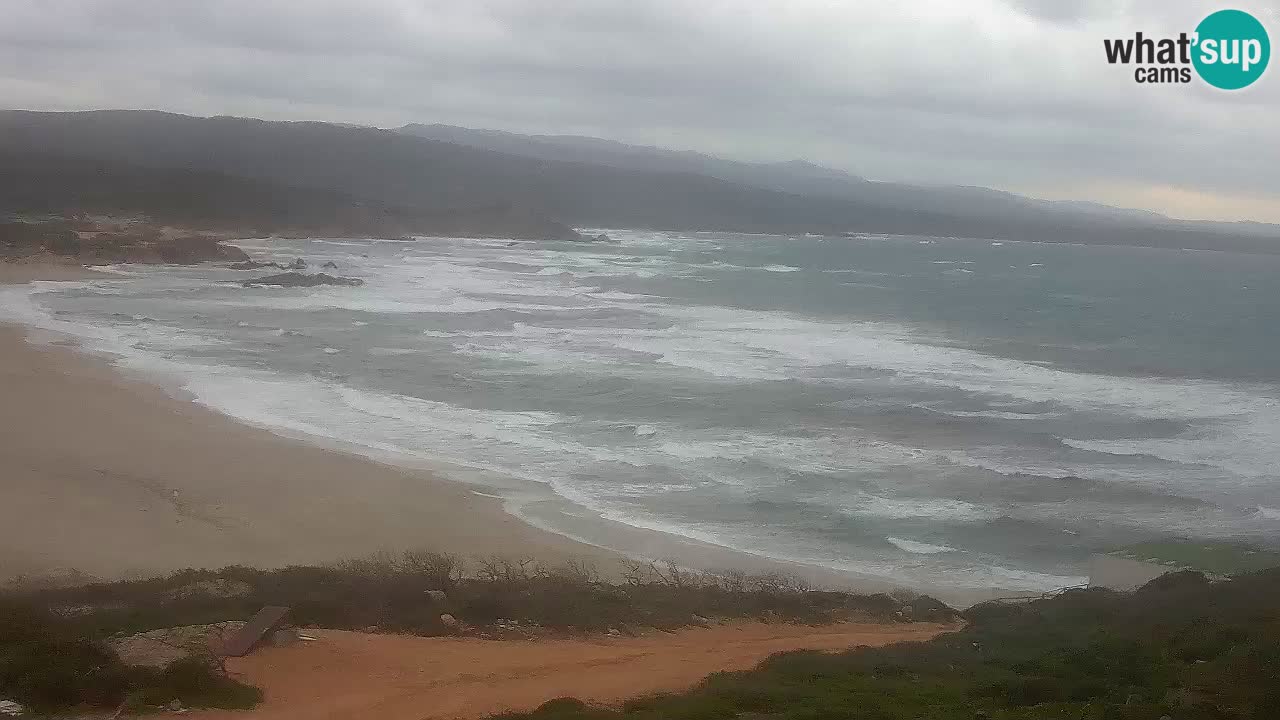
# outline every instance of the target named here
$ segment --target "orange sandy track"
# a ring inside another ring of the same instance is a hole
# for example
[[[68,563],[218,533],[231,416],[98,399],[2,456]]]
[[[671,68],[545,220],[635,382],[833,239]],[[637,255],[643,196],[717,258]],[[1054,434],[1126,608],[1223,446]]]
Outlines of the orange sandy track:
[[[379,635],[337,631],[307,631],[318,639],[287,647],[268,647],[227,664],[237,676],[264,689],[265,703],[252,712],[200,712],[188,716],[205,720],[249,718],[268,720],[420,720],[424,718],[478,718],[505,710],[531,709],[549,699],[571,695],[592,703],[613,704],[634,696],[688,688],[714,671],[749,669],[774,652],[801,649],[834,650],[928,639],[951,628],[935,624],[889,625],[848,623],[819,627],[797,625],[746,623],[632,637],[519,641]]]

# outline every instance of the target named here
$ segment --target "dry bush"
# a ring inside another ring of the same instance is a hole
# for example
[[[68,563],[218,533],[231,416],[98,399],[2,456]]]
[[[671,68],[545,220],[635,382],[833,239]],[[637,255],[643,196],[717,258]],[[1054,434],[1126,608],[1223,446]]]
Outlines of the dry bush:
[[[496,555],[491,555],[477,561],[476,577],[484,582],[511,584],[526,582],[533,578],[539,568],[537,561],[531,557],[515,557]]]
[[[453,586],[463,577],[465,570],[465,564],[462,558],[453,554],[419,551],[406,551],[401,557],[398,567],[400,572],[426,576],[436,579],[440,585],[439,589],[447,589]]]
[[[727,570],[715,574],[714,579],[718,586],[727,592],[744,592],[747,588],[747,581],[748,575],[743,570]]]
[[[630,558],[627,558],[620,562],[622,567],[621,576],[626,584],[630,586],[639,586],[649,584],[653,579],[654,575],[651,562],[642,561]]]
[[[903,604],[887,596],[814,591],[802,580],[778,572],[752,575],[736,569],[712,574],[693,571],[671,562],[632,559],[620,561],[620,577],[610,573],[604,582],[594,565],[577,559],[558,564],[540,563],[530,557],[496,555],[466,560],[444,553],[413,551],[395,554],[383,552],[322,567],[297,566],[267,571],[236,567],[219,570],[186,570],[166,577],[28,593],[47,608],[76,608],[75,619],[95,634],[130,633],[159,628],[203,624],[248,617],[264,605],[288,605],[296,625],[344,629],[378,628],[386,631],[433,635],[455,632],[439,618],[445,612],[478,629],[507,620],[550,629],[586,631],[649,627],[676,628],[713,619],[758,618],[815,624],[851,619],[897,622],[907,617],[924,620],[923,609],[939,617],[951,611],[912,606],[905,614]],[[174,593],[175,588],[229,584],[248,588],[244,593]]]
[[[586,561],[575,559],[571,559],[557,565],[547,566],[539,564],[535,570],[535,576],[541,579],[556,581],[568,584],[579,585],[593,585],[601,583],[600,576],[597,568],[592,564]]]

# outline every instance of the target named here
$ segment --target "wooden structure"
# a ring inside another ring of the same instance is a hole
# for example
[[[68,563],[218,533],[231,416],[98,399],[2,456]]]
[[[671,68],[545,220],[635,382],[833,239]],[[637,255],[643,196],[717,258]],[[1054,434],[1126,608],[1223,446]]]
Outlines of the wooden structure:
[[[267,635],[284,627],[289,611],[289,607],[277,606],[265,606],[240,630],[227,640],[222,650],[222,655],[226,657],[239,657],[245,655],[262,642]]]

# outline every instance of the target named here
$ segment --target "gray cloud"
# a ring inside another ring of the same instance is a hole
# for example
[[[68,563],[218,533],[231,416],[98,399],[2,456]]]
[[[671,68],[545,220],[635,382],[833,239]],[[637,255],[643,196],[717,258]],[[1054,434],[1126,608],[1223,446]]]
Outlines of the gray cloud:
[[[392,126],[408,122],[438,122],[530,132],[575,133],[769,160],[803,157],[878,179],[985,185],[1203,215],[1245,214],[1280,221],[1280,68],[1242,94],[1221,93],[1199,85],[1142,86],[1133,82],[1131,71],[1104,63],[1102,38],[1187,31],[1217,6],[1200,1],[984,0],[968,3],[928,0],[900,4],[794,0],[689,3],[684,0],[370,0],[360,4],[327,0],[209,0],[197,4],[163,0],[8,0],[0,30],[0,95],[11,108],[143,107],[201,114],[239,114],[281,119],[318,119]],[[1274,29],[1280,18],[1273,4],[1246,6]]]
[[[1008,0],[1010,5],[1037,19],[1063,23],[1075,23],[1106,14],[1123,15],[1130,4],[1121,0]]]

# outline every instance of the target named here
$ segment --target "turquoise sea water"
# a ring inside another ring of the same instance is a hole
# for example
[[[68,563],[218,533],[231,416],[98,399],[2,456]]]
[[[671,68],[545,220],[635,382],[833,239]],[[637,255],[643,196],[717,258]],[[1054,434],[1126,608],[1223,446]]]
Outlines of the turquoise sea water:
[[[1280,545],[1280,256],[914,237],[795,237],[607,231],[618,242],[588,245],[425,238],[412,242],[342,240],[244,241],[258,259],[305,259],[366,280],[362,288],[246,289],[239,282],[258,273],[212,268],[122,268],[108,280],[3,291],[6,315],[82,336],[88,345],[179,382],[200,401],[247,421],[401,457],[446,462],[459,480],[486,482],[517,499],[523,487],[563,497],[578,512],[757,553],[910,584],[1044,590],[1080,581],[1090,551],[1170,536]]]

